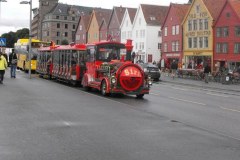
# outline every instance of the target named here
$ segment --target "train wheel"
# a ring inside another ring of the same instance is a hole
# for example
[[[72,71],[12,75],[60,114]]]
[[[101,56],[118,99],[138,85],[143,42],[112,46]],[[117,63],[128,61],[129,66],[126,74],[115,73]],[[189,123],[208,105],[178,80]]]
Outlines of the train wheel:
[[[104,96],[108,96],[110,94],[106,92],[107,88],[106,81],[103,81],[101,85],[101,94]]]
[[[138,98],[143,98],[144,94],[140,94],[136,95],[137,97]]]

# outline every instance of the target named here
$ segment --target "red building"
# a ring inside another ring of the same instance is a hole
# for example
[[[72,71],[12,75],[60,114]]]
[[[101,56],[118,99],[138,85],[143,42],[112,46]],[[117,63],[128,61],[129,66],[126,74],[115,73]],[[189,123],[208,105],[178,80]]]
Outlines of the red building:
[[[178,61],[179,65],[181,68],[182,60],[183,51],[183,47],[182,42],[183,44],[182,29],[183,31],[181,24],[190,6],[190,4],[177,4],[171,3],[166,17],[162,27],[162,44],[161,49],[162,53],[161,58],[161,67],[171,68],[170,67],[171,64],[174,59]]]
[[[238,0],[227,0],[214,26],[214,70],[218,70],[221,67],[225,66],[232,70],[236,67],[240,66],[240,1]]]

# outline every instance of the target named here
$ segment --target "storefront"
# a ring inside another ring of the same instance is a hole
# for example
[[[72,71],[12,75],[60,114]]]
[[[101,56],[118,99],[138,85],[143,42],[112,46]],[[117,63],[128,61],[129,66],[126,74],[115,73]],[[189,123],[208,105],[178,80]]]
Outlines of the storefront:
[[[181,68],[188,69],[203,69],[206,64],[210,65],[212,69],[212,53],[210,52],[186,52],[184,56],[183,63],[183,67]]]

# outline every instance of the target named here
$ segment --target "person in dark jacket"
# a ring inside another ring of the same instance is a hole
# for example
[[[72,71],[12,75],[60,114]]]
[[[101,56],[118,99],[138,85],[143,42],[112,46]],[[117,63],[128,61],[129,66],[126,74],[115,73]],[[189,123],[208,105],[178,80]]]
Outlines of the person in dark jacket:
[[[208,76],[211,71],[211,69],[209,65],[210,64],[206,64],[206,66],[204,68],[204,77],[205,83],[208,83]]]
[[[9,56],[9,62],[11,66],[10,71],[11,78],[16,78],[16,74],[17,62],[17,56],[13,48],[12,51],[12,52]]]
[[[174,79],[176,75],[176,72],[178,68],[178,65],[176,61],[174,59],[171,65],[171,70],[173,80]]]

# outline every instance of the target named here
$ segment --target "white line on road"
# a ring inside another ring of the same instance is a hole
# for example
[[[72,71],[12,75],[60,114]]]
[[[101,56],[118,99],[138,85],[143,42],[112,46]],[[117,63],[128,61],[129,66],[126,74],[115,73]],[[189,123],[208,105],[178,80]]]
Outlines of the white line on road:
[[[176,87],[170,87],[173,89],[185,91],[187,91],[187,89],[180,88]]]
[[[240,114],[240,110],[232,109],[230,108],[220,107],[221,109],[231,111],[235,112],[239,112]]]
[[[152,95],[159,96],[160,94],[150,92],[149,94]]]
[[[195,104],[197,104],[205,106],[206,104],[198,102],[191,101],[189,100],[181,99],[173,97],[168,97],[168,98],[180,101],[187,102]]]
[[[210,95],[216,96],[228,98],[229,96],[219,94],[209,93],[211,92],[205,94]]]

